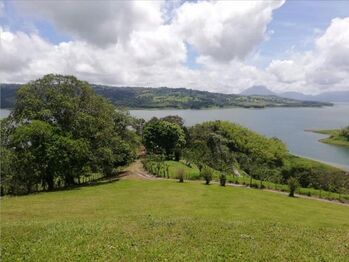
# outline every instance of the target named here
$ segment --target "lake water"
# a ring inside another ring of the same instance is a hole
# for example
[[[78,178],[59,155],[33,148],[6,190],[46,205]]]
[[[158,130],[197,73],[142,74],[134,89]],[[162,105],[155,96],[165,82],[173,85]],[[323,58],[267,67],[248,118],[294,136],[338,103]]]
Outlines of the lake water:
[[[180,115],[184,120],[186,125],[189,126],[206,121],[213,120],[226,120],[238,123],[255,131],[270,137],[277,137],[286,143],[289,149],[293,154],[333,164],[349,170],[349,148],[325,144],[317,141],[320,139],[326,137],[326,135],[319,134],[303,131],[306,129],[330,129],[343,127],[349,125],[349,104],[343,102],[332,107],[314,108],[277,108],[255,109],[234,108],[224,109],[190,110],[130,110],[131,115],[148,120],[153,117],[163,117],[169,115]],[[1,109],[0,114],[0,118],[6,117],[11,112],[6,109]]]

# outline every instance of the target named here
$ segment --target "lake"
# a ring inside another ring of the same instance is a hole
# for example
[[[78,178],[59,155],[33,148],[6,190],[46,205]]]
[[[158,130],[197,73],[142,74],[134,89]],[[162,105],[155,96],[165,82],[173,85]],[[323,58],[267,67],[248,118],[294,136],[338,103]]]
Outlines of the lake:
[[[314,108],[277,108],[255,109],[236,108],[222,109],[186,110],[130,110],[131,115],[148,120],[153,117],[163,117],[169,115],[180,115],[184,120],[186,125],[189,126],[206,121],[213,120],[225,120],[238,123],[255,131],[270,137],[277,137],[286,143],[289,149],[293,154],[333,164],[349,170],[349,148],[325,144],[317,141],[320,139],[326,137],[326,135],[319,134],[303,131],[306,129],[330,129],[343,127],[349,124],[349,103],[340,103],[332,107]],[[8,109],[1,109],[0,113],[0,118],[6,117],[10,112]]]

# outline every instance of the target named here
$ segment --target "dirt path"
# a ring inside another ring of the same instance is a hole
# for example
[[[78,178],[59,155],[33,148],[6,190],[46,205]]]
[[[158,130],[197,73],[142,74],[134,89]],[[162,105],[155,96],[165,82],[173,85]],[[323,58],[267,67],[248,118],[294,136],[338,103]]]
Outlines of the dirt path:
[[[124,174],[121,177],[121,179],[135,179],[140,180],[138,179],[145,180],[153,180],[158,179],[152,175],[149,174],[144,168],[142,163],[138,158],[137,160],[127,167]]]

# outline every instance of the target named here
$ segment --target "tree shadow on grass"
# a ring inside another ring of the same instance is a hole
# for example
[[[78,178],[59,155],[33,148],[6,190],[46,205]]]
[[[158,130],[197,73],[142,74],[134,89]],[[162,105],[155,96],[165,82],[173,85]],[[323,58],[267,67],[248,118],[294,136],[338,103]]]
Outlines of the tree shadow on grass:
[[[52,190],[45,190],[33,192],[29,194],[15,195],[5,195],[5,197],[13,197],[11,196],[19,197],[24,196],[35,195],[43,193],[56,192],[65,191],[76,190],[80,190],[81,188],[98,186],[113,183],[118,181],[123,177],[127,175],[127,171],[120,171],[116,176],[104,177],[99,178],[91,181],[83,182],[85,183],[76,184],[64,187],[56,188]],[[0,197],[3,198],[4,196]]]

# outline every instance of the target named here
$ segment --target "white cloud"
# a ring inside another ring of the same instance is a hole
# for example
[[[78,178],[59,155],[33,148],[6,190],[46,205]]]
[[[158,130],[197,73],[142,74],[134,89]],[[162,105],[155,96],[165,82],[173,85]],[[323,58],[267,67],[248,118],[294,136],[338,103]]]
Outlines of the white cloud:
[[[133,31],[142,30],[151,30],[162,24],[162,16],[161,9],[162,1],[114,1],[110,0],[100,1],[63,1],[54,0],[50,1],[21,1],[15,2],[16,6],[25,15],[31,15],[40,18],[42,17],[54,23],[57,28],[62,31],[71,34],[80,40],[84,40],[93,44],[104,47],[117,42],[127,40],[129,36]]]
[[[209,56],[219,61],[227,62],[236,58],[243,59],[255,49],[267,36],[267,26],[272,18],[272,11],[282,5],[285,1],[213,1],[209,2],[205,1],[199,2],[187,2],[177,9],[175,17],[173,22],[174,26],[179,32],[189,43],[195,47],[202,56]]]
[[[305,75],[303,69],[292,60],[273,60],[270,64],[267,69],[267,73],[268,72],[275,75],[276,76],[278,81],[285,83],[293,83],[304,79]]]
[[[48,51],[53,47],[37,35],[35,34],[29,35],[25,33],[21,32],[13,33],[6,31],[0,26],[0,72],[11,74],[15,72],[21,71],[21,69],[25,69],[32,61],[39,52],[43,54]]]
[[[275,60],[270,63],[267,71],[275,76],[280,82],[278,88],[281,90],[288,90],[288,89],[306,92],[306,93],[317,92],[327,89],[338,90],[349,90],[349,17],[347,18],[339,18],[333,19],[326,31],[315,40],[315,46],[313,50],[307,52],[294,54],[289,60]]]

